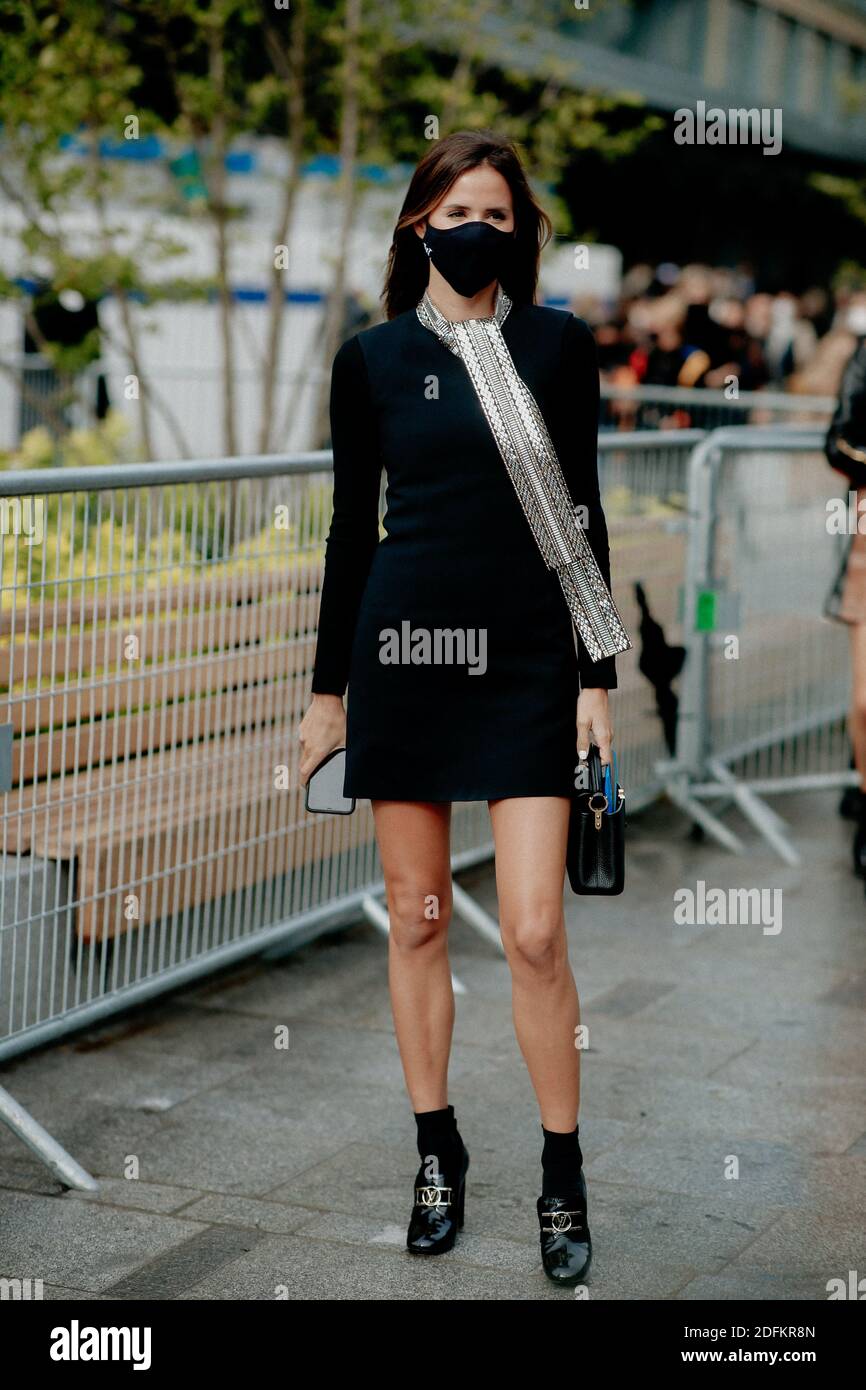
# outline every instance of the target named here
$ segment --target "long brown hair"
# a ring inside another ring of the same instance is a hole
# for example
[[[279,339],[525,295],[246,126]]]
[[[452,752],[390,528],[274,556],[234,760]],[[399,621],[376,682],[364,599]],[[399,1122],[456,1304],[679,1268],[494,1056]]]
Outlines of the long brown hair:
[[[417,305],[423,294],[429,278],[429,262],[413,225],[427,218],[461,174],[486,162],[506,179],[512,193],[516,248],[511,271],[501,284],[515,304],[535,302],[540,252],[552,236],[552,223],[531,192],[519,155],[512,142],[488,130],[450,133],[434,144],[415,169],[393,234],[382,295],[388,320]]]

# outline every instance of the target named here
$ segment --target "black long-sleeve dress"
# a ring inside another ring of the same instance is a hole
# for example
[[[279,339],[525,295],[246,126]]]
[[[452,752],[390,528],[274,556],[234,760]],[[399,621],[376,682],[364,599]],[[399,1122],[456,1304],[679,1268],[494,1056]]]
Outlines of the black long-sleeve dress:
[[[334,511],[327,543],[312,691],[344,695],[348,683],[346,793],[355,797],[419,801],[471,801],[513,796],[570,795],[575,757],[578,686],[613,688],[617,685],[614,657],[593,663],[575,630],[555,572],[546,568],[464,365],[419,321],[414,308],[345,342],[334,359],[330,402],[334,468]],[[606,583],[610,584],[608,533],[599,495],[597,464],[599,381],[594,337],[585,322],[567,311],[527,304],[513,306],[501,327],[517,371],[535,396],[556,449],[565,478]],[[387,477],[385,539],[379,540],[378,503],[383,466]]]

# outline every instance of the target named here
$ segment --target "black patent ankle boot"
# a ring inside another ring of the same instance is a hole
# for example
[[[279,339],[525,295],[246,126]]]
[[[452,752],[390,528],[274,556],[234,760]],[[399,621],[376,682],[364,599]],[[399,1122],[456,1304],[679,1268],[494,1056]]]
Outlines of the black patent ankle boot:
[[[539,1220],[542,1262],[545,1273],[553,1282],[563,1286],[570,1286],[581,1282],[590,1268],[592,1247],[587,1218],[587,1195],[585,1179],[581,1168],[577,1192],[560,1196],[538,1197],[537,1212]]]
[[[433,1171],[429,1159],[423,1160],[415,1179],[414,1202],[407,1235],[407,1249],[413,1253],[432,1255],[443,1253],[453,1248],[457,1232],[464,1224],[465,1179],[469,1164],[468,1151],[460,1138],[458,1148],[438,1165],[438,1171]]]

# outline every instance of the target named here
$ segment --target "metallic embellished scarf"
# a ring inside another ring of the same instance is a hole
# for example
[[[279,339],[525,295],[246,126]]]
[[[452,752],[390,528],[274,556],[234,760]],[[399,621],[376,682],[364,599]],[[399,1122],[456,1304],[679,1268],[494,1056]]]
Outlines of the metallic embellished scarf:
[[[416,310],[420,323],[438,337],[465,365],[521,505],[547,567],[555,569],[576,628],[593,662],[626,650],[632,646],[586,536],[575,516],[575,509],[551,438],[535,399],[517,371],[500,329],[513,303],[499,285],[493,317],[450,322],[431,301],[426,291]]]

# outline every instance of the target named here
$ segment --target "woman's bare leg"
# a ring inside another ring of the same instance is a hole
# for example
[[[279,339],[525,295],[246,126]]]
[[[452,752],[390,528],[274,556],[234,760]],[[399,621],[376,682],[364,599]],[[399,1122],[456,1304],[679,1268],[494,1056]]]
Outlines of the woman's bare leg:
[[[578,994],[568,958],[563,907],[563,894],[570,802],[565,796],[498,799],[489,803],[495,846],[497,887],[502,938],[512,977],[512,1001],[515,1032],[539,1103],[542,1125],[553,1132],[571,1132],[577,1123],[580,1093],[579,1051],[575,1046],[575,1031],[580,1021]]]
[[[390,922],[389,953],[389,986],[396,1035],[408,1093],[415,1113],[447,1107],[447,1076],[455,1009],[446,937],[452,910],[450,858],[450,803],[421,803],[374,800],[372,804],[378,845],[383,865]]]

